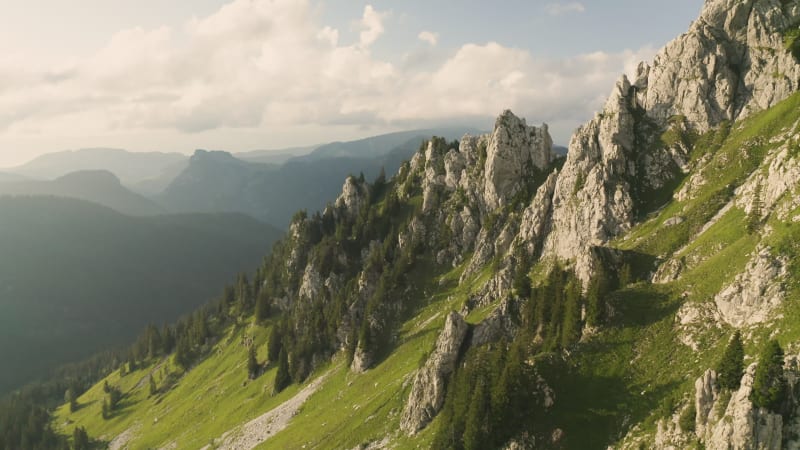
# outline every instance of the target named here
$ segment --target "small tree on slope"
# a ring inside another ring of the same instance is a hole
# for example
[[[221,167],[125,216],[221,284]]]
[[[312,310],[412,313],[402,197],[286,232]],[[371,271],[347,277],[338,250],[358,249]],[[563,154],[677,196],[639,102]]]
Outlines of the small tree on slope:
[[[727,389],[734,390],[739,388],[744,368],[744,352],[740,332],[736,331],[726,347],[725,351],[716,368],[720,387]]]
[[[774,412],[780,412],[785,395],[786,389],[786,383],[783,371],[783,361],[784,353],[778,342],[774,340],[770,340],[760,355],[751,393],[750,398],[754,406],[766,408]]]

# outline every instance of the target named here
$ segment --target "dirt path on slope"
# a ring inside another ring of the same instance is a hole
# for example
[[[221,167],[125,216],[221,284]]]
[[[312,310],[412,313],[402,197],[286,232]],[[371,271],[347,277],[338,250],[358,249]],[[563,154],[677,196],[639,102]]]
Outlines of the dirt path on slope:
[[[136,435],[141,427],[141,424],[137,423],[132,426],[117,436],[111,441],[109,442],[108,449],[111,450],[123,450],[128,448],[128,444]]]
[[[321,385],[330,373],[330,371],[316,379],[291,398],[268,412],[241,426],[224,433],[215,443],[218,450],[249,450],[274,436],[288,426],[291,419],[305,402]],[[211,446],[206,446],[201,450],[209,450]]]

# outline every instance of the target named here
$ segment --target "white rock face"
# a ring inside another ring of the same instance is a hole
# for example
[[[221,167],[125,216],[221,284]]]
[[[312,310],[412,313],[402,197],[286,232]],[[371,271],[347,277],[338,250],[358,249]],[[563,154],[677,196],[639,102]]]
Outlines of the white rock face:
[[[694,22],[688,32],[671,42],[657,54],[651,66],[641,66],[639,72],[647,81],[638,86],[637,98],[649,116],[659,121],[663,121],[674,115],[684,115],[701,133],[725,120],[736,120],[756,111],[771,107],[797,90],[800,79],[800,69],[791,54],[785,51],[781,31],[786,29],[798,15],[798,4],[783,5],[780,0],[715,0],[706,2],[699,19]]]
[[[707,450],[780,450],[783,434],[782,416],[774,414],[762,408],[755,408],[749,399],[755,372],[756,364],[751,364],[746,370],[739,389],[731,395],[727,405],[716,405],[720,398],[719,393],[714,391],[716,384],[715,377],[708,377],[710,371],[695,385],[698,389],[696,394],[697,404],[697,432],[705,444]],[[718,419],[714,411],[725,411]]]
[[[588,258],[582,258],[592,245],[601,245],[621,232],[630,228],[633,218],[633,202],[630,195],[630,186],[625,180],[628,175],[634,175],[630,162],[634,148],[634,120],[632,112],[631,85],[624,76],[616,85],[601,114],[578,130],[571,140],[567,160],[556,182],[552,202],[551,232],[545,240],[544,253],[563,259],[576,259],[576,273],[585,282],[591,277],[591,264]]]
[[[485,176],[485,190],[484,197],[489,210],[504,206],[509,199],[520,189],[524,178],[531,176],[531,168],[536,168],[543,170],[548,167],[552,158],[552,141],[546,124],[540,128],[528,127],[524,119],[520,119],[507,110],[496,120],[494,130],[488,142]]]
[[[524,210],[521,222],[516,244],[524,246],[529,255],[533,255],[536,249],[536,245],[541,242],[546,233],[552,208],[552,200],[558,178],[558,173],[554,172],[547,179],[543,185],[539,187],[534,198],[527,208]]]
[[[673,117],[681,117],[682,126],[702,132],[726,120],[740,119],[753,112],[773,106],[796,91],[800,83],[800,68],[792,55],[785,50],[781,33],[800,17],[800,5],[777,0],[710,0],[688,32],[668,44],[656,57],[651,65],[641,64],[632,84],[624,76],[616,85],[601,114],[578,130],[571,140],[567,160],[558,178],[553,197],[553,210],[549,235],[545,238],[544,253],[561,259],[574,260],[578,276],[585,281],[591,276],[591,259],[586,256],[591,246],[602,245],[630,228],[634,218],[631,179],[655,189],[669,180],[671,166],[686,170],[686,154],[679,146],[662,150],[663,154],[637,154],[643,146],[635,140],[636,131],[646,124],[639,119],[643,113],[659,128],[664,129]],[[690,180],[689,189],[678,196],[688,197],[705,180],[700,176]]]
[[[320,274],[314,265],[308,264],[304,272],[300,287],[298,293],[298,297],[310,300],[316,299],[320,295],[320,291],[323,283]]]
[[[443,405],[445,397],[445,382],[455,368],[461,346],[467,334],[469,327],[462,316],[452,311],[446,318],[445,325],[437,340],[435,349],[423,367],[417,371],[409,398],[403,411],[401,419],[401,429],[410,434],[416,433],[427,425],[439,411]]]
[[[341,193],[335,203],[336,208],[344,210],[351,218],[357,216],[359,212],[364,205],[366,201],[367,192],[365,187],[358,184],[358,183],[354,177],[348,177],[345,181]]]
[[[676,321],[675,326],[678,338],[683,344],[689,347],[696,352],[701,350],[700,340],[700,335],[712,328],[720,328],[722,321],[720,314],[714,304],[710,302],[699,303],[688,301],[681,306],[676,315]]]
[[[782,281],[786,275],[788,261],[784,258],[774,257],[768,248],[760,247],[755,253],[743,272],[737,276],[733,282],[722,290],[714,299],[721,316],[726,322],[735,327],[740,327],[764,322],[770,319],[773,311],[782,303],[784,296]]]

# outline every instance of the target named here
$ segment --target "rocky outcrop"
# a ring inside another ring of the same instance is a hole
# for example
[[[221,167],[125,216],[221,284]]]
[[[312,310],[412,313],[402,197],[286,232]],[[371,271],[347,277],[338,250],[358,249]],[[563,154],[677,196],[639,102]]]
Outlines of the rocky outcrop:
[[[783,418],[762,408],[755,408],[749,399],[752,387],[756,365],[752,364],[747,369],[741,381],[741,387],[730,395],[727,405],[717,403],[725,400],[716,389],[716,380],[708,372],[696,383],[697,432],[708,450],[748,449],[781,450]]]
[[[487,150],[485,172],[485,186],[484,197],[487,207],[491,210],[504,206],[510,198],[520,190],[524,179],[530,177],[533,169],[546,170],[552,158],[552,141],[546,124],[539,128],[527,126],[526,122],[506,110],[496,120],[494,130],[489,139]]]
[[[800,68],[792,55],[784,49],[782,32],[798,22],[800,7],[795,3],[776,0],[716,0],[707,1],[700,16],[692,25],[688,32],[671,42],[657,54],[652,64],[639,66],[639,78],[644,81],[637,86],[637,100],[652,119],[662,122],[675,115],[684,115],[695,129],[703,132],[725,120],[737,120],[753,112],[771,107],[797,90],[800,82]]]
[[[522,217],[520,224],[520,229],[517,235],[515,245],[524,248],[528,255],[532,256],[539,250],[537,247],[542,241],[546,234],[550,216],[552,209],[552,200],[558,178],[558,172],[554,172],[549,175],[547,179],[538,189],[534,198],[524,211]]]
[[[345,181],[341,193],[335,202],[336,209],[339,211],[343,211],[349,217],[356,217],[364,206],[367,200],[367,190],[365,186],[357,181],[354,177],[350,176]]]
[[[427,425],[439,411],[443,405],[445,397],[445,384],[448,378],[455,368],[459,357],[460,350],[469,330],[469,326],[457,312],[451,312],[446,319],[445,325],[437,340],[435,348],[422,368],[417,371],[409,397],[401,417],[401,429],[410,434],[416,433]]]
[[[552,202],[551,230],[545,241],[544,253],[563,259],[576,259],[576,272],[582,280],[588,281],[592,272],[591,259],[586,256],[592,246],[601,245],[630,227],[633,219],[633,201],[631,197],[631,187],[627,180],[635,169],[632,162],[634,147],[634,122],[632,88],[625,76],[616,85],[601,114],[578,130],[571,140],[567,160],[556,182]]]
[[[742,273],[736,276],[733,282],[715,296],[714,301],[723,319],[732,326],[739,327],[765,322],[770,319],[773,311],[782,303],[784,296],[784,290],[782,282],[787,272],[787,259],[771,255],[770,248],[760,247],[755,251],[754,255]]]
[[[684,413],[687,405],[675,414],[659,422],[652,448],[658,450],[669,450],[687,448],[699,441],[707,450],[780,450],[784,441],[784,426],[782,416],[761,408],[755,408],[749,399],[752,388],[756,364],[752,364],[746,370],[738,390],[723,395],[717,383],[717,375],[711,368],[696,380],[694,396],[690,400],[695,406],[695,430],[683,430],[680,425],[680,415]]]
[[[656,143],[652,138],[668,128],[676,137],[687,130],[704,131],[727,120],[736,120],[756,111],[771,107],[797,90],[800,85],[800,68],[792,55],[784,49],[782,32],[800,21],[800,5],[775,0],[715,0],[707,2],[700,17],[687,33],[668,44],[656,57],[651,65],[640,64],[633,84],[624,77],[618,82],[600,114],[578,130],[571,140],[567,160],[555,186],[550,231],[544,243],[545,254],[573,261],[579,277],[585,281],[592,275],[591,259],[586,257],[587,249],[594,245],[602,245],[629,229],[635,218],[637,189],[658,189],[675,175],[676,170],[687,170],[686,148],[679,141]],[[702,177],[688,184],[695,186],[703,182]]]

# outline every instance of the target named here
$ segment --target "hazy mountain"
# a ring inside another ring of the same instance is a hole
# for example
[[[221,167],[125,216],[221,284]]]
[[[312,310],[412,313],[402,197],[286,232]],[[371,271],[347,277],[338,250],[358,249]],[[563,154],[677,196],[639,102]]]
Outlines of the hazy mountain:
[[[306,155],[319,147],[320,146],[310,146],[306,147],[298,147],[276,150],[257,150],[245,152],[241,152],[233,153],[233,156],[239,159],[250,162],[270,164],[281,164],[286,162],[290,159],[301,156]]]
[[[7,182],[12,182],[19,181],[28,180],[28,178],[18,174],[6,172],[0,172],[0,183]]]
[[[42,155],[23,165],[5,170],[9,172],[19,174],[32,178],[47,179],[53,179],[72,172],[90,170],[106,170],[115,174],[125,185],[134,185],[143,181],[158,178],[172,166],[188,159],[186,155],[175,153],[149,152],[132,152],[124,150],[107,148],[91,148],[87,149],[71,150]]]
[[[232,281],[236,272],[253,270],[279,234],[276,229],[243,215],[179,215],[133,218],[85,201],[50,197],[22,198],[0,197],[0,360],[8,370],[0,370],[0,392],[43,374],[57,363],[74,360],[128,341],[146,324],[170,321],[221,293],[223,284]]]
[[[113,209],[124,214],[135,215],[148,215],[161,214],[166,212],[163,208],[151,200],[133,192],[122,186],[119,179],[110,172],[101,170],[73,172],[51,181],[45,180],[9,181],[0,183],[0,196],[38,196],[42,195],[75,198],[90,201]]]
[[[447,128],[414,130],[391,133],[348,142],[334,142],[320,146],[303,158],[309,160],[338,157],[359,158],[372,158],[386,154],[400,147],[404,148],[413,147],[415,151],[421,142],[433,136],[445,137],[449,140],[459,139],[466,134],[477,134],[481,132],[475,128],[457,127]]]
[[[280,165],[254,163],[241,160],[226,152],[198,150],[190,159],[188,167],[177,177],[163,193],[156,197],[157,201],[169,210],[184,212],[198,211],[203,212],[232,211],[245,213],[280,227],[286,227],[293,214],[300,209],[311,211],[321,210],[334,199],[347,175],[363,173],[368,180],[377,177],[383,167],[388,175],[395,172],[402,162],[414,154],[424,139],[418,130],[370,138],[357,141],[325,145],[304,156],[292,158]],[[437,130],[439,134],[452,140],[472,131],[468,129]]]

